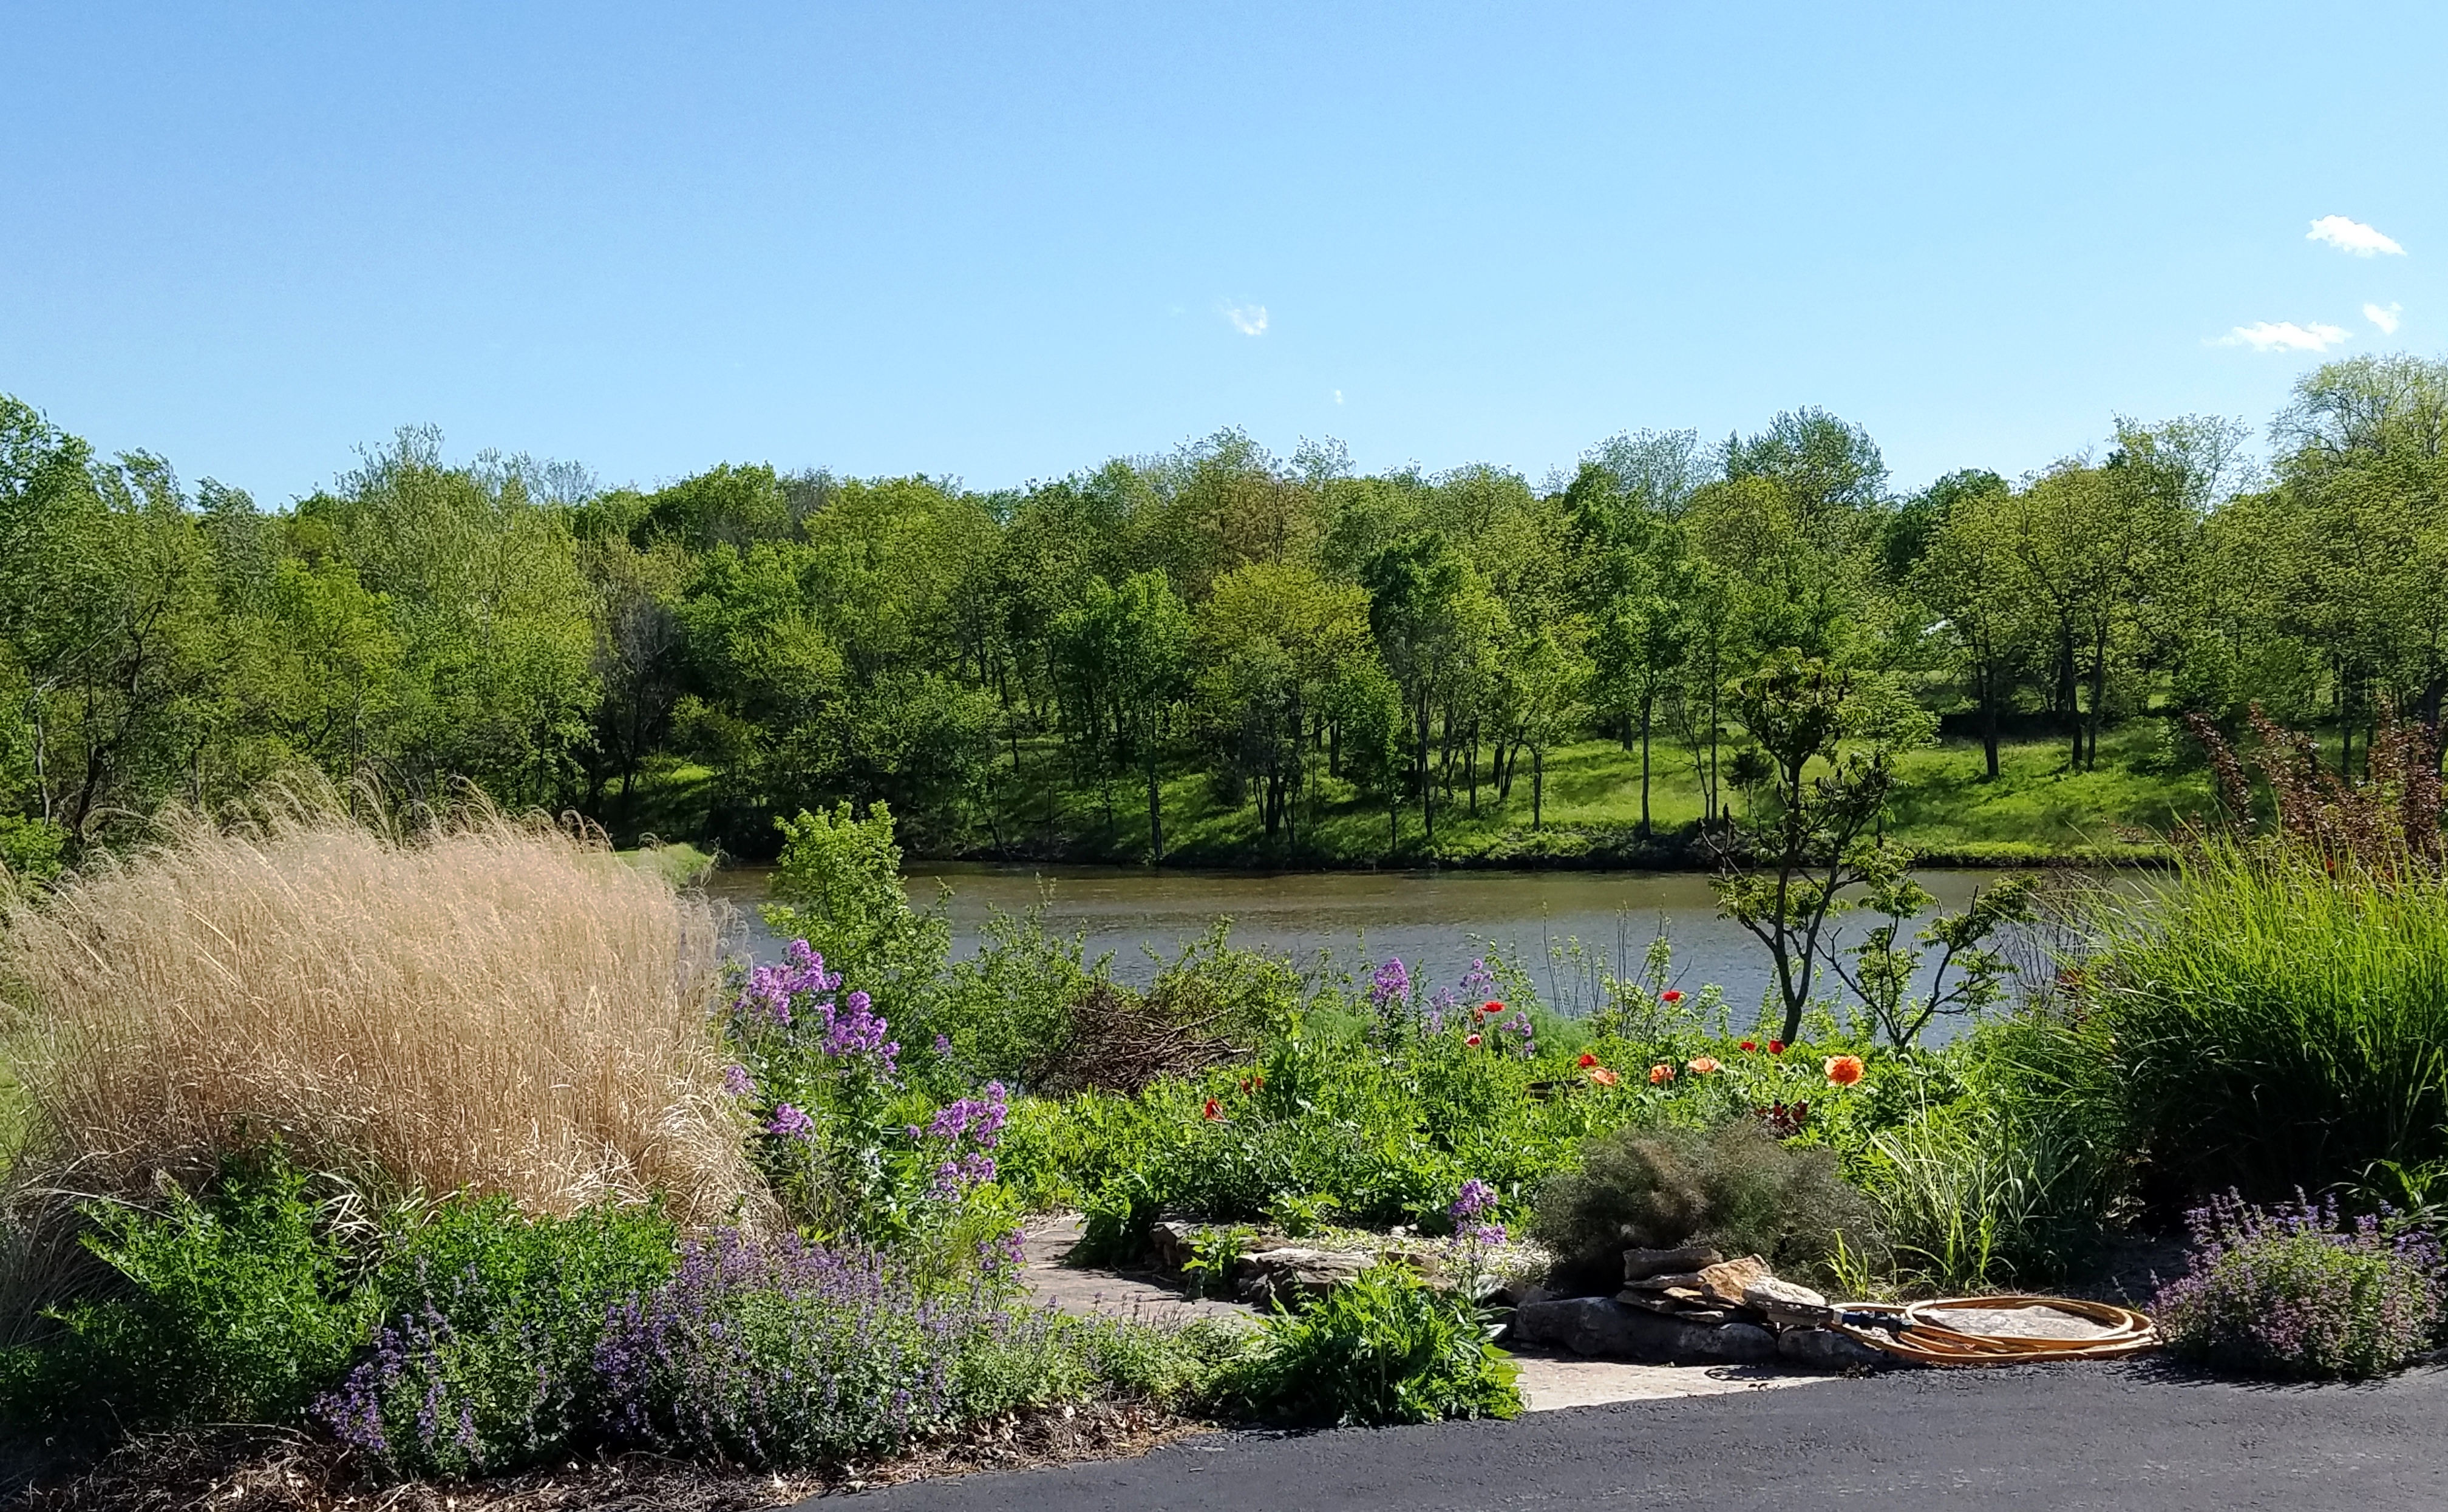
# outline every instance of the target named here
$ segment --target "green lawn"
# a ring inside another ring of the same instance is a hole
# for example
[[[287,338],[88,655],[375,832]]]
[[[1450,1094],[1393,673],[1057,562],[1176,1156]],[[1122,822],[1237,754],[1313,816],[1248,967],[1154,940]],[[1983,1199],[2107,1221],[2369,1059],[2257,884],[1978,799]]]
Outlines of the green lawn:
[[[1166,778],[1164,806],[1168,860],[1180,865],[1342,865],[1378,862],[1625,861],[1673,864],[1680,851],[1673,837],[1695,825],[1702,814],[1701,789],[1690,760],[1677,747],[1654,747],[1651,812],[1659,843],[1639,845],[1639,756],[1613,741],[1592,740],[1558,750],[1548,757],[1543,830],[1533,833],[1526,761],[1507,801],[1483,783],[1474,815],[1465,794],[1439,805],[1433,849],[1425,845],[1417,802],[1401,811],[1401,852],[1388,857],[1387,814],[1379,804],[1360,804],[1346,782],[1322,782],[1296,849],[1265,840],[1254,803],[1226,806],[1204,773],[1183,771]],[[2204,774],[2154,774],[2155,730],[2140,725],[2103,737],[2097,772],[2068,774],[2063,748],[2054,740],[2006,745],[1999,780],[1988,781],[1977,742],[1952,742],[1902,756],[1888,832],[1938,860],[1975,864],[2135,859],[2159,853],[2162,836],[2201,813],[2210,800]],[[1032,781],[1032,802],[1005,820],[1006,835],[1027,835],[1031,852],[1136,862],[1148,851],[1144,791],[1125,779],[1113,783],[1110,820],[1100,792]],[[1054,751],[1023,749],[1023,771],[1035,778],[1041,759],[1053,776]]]
[[[1389,852],[1386,809],[1359,800],[1349,783],[1323,778],[1304,806],[1297,845],[1263,835],[1254,800],[1228,805],[1204,771],[1177,768],[1163,779],[1167,860],[1176,865],[1226,867],[1448,864],[1689,864],[1682,841],[1703,813],[1699,783],[1688,755],[1669,742],[1654,746],[1651,809],[1655,839],[1639,840],[1639,755],[1609,739],[1560,747],[1548,757],[1543,827],[1534,833],[1527,760],[1506,800],[1482,782],[1475,814],[1465,792],[1439,803],[1433,847],[1425,843],[1416,799],[1400,811],[1400,849]],[[1971,865],[2142,859],[2161,853],[2163,836],[2200,816],[2211,801],[2206,773],[2163,771],[2156,725],[2140,720],[2103,736],[2097,772],[2068,773],[2063,746],[2053,738],[2004,745],[1999,780],[1987,780],[1978,742],[1952,741],[1902,756],[1887,830],[1935,862]],[[1034,858],[1138,863],[1149,852],[1145,792],[1130,775],[1075,786],[1060,745],[1049,737],[1022,743],[1019,783],[1004,782],[1004,809],[996,816],[1004,853]],[[699,833],[718,783],[710,769],[677,762],[659,765],[637,795],[636,817],[622,833],[679,837]],[[989,826],[981,819],[964,843],[930,843],[916,831],[906,832],[913,853],[998,854]],[[675,844],[665,864],[685,867],[696,857]]]

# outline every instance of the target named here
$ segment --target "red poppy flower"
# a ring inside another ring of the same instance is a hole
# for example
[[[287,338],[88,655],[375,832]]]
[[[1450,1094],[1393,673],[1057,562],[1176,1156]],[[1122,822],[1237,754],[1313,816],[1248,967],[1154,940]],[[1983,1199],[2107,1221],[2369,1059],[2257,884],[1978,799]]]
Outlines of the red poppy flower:
[[[1755,1052],[1758,1048],[1757,1042],[1750,1040],[1745,1040],[1739,1043],[1738,1048],[1742,1051],[1747,1053]]]
[[[1600,1085],[1610,1087],[1617,1085],[1620,1080],[1618,1074],[1608,1068],[1601,1066],[1591,1070],[1589,1074],[1590,1080]]]
[[[1660,1001],[1669,1005],[1680,1004],[1684,997],[1684,993],[1679,989],[1670,988],[1661,994]]]
[[[1465,1038],[1465,1045],[1469,1047],[1479,1047],[1482,1042],[1482,1036],[1476,1033],[1472,1033]]]
[[[1206,1100],[1202,1111],[1202,1120],[1214,1120],[1220,1119],[1221,1115],[1220,1107],[1216,1100],[1211,1097]]]
[[[1850,1085],[1858,1082],[1863,1079],[1865,1069],[1864,1061],[1858,1056],[1845,1055],[1829,1058],[1825,1063],[1825,1071],[1828,1081],[1838,1085]]]
[[[1586,1069],[1597,1064],[1597,1061],[1594,1054],[1585,1052],[1578,1057],[1578,1064],[1579,1068]]]
[[[1501,1001],[1490,1000],[1483,1004],[1481,1011],[1487,1015],[1498,1015],[1503,1013],[1507,1005]]]
[[[1769,1042],[1768,1048],[1769,1055],[1782,1055],[1787,1047],[1784,1042],[1772,1039]]]

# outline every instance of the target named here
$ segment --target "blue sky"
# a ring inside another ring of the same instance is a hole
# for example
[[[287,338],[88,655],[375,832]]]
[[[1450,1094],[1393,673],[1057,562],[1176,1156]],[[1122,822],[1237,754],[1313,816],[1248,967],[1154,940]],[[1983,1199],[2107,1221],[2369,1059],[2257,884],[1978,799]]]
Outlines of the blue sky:
[[[1754,429],[1779,409],[1816,403],[1870,428],[1904,487],[1964,465],[2018,472],[2097,442],[2114,416],[2215,412],[2265,423],[2295,377],[2328,355],[2440,349],[2448,224],[2438,60],[2448,53],[2448,8],[2409,6],[1155,5],[974,6],[115,5],[0,7],[0,385],[107,450],[142,446],[273,503],[320,485],[403,422],[439,424],[454,455],[488,447],[585,462],[607,481],[652,483],[729,459],[1015,485],[1237,425],[1283,454],[1304,436],[1343,438],[1361,468],[1492,462],[1540,476],[1624,428]]]

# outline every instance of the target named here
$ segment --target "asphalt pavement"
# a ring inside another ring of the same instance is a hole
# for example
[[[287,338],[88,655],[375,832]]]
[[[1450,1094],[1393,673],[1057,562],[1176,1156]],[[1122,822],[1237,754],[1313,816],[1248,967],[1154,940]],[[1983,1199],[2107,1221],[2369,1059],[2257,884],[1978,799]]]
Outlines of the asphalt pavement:
[[[1227,1512],[1283,1509],[1354,1512],[1625,1507],[1718,1512],[1849,1507],[1877,1512],[2029,1512],[2096,1508],[2138,1512],[2448,1512],[2448,1368],[2431,1368],[2371,1386],[2274,1386],[2209,1381],[2149,1361],[1969,1371],[1901,1371],[1770,1391],[1626,1403],[1530,1414],[1519,1420],[1283,1436],[1229,1432],[1180,1442],[1141,1458],[908,1484],[860,1495],[879,1512]]]

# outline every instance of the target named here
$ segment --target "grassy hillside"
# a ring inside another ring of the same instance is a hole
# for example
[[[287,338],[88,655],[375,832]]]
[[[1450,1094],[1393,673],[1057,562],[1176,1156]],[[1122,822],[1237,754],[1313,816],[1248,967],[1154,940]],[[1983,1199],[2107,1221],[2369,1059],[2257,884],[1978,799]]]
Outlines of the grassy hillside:
[[[1639,756],[1608,739],[1559,748],[1549,757],[1542,828],[1533,832],[1527,762],[1505,801],[1483,783],[1474,814],[1464,794],[1439,806],[1433,845],[1425,841],[1416,801],[1400,813],[1400,848],[1389,851],[1387,811],[1335,779],[1320,783],[1296,841],[1265,837],[1254,802],[1230,803],[1203,773],[1179,770],[1165,780],[1166,861],[1184,867],[1339,867],[1385,864],[1689,865],[1684,843],[1702,813],[1700,789],[1688,756],[1664,743],[1653,750],[1652,840],[1639,838]],[[2129,860],[2157,854],[2161,836],[2200,814],[2211,799],[2205,773],[2165,771],[2155,727],[2139,723],[2103,737],[2098,771],[2069,774],[2062,746],[2053,739],[2008,744],[2001,752],[2001,775],[1989,781],[1977,742],[1952,741],[1903,756],[1888,831],[1938,862],[1967,864]],[[958,837],[905,832],[915,855],[1139,862],[1149,851],[1144,791],[1129,777],[1074,787],[1059,748],[1049,741],[1023,746],[1017,782],[1006,770],[1000,810]],[[671,837],[702,833],[715,775],[699,766],[663,768],[641,797],[635,829]]]

